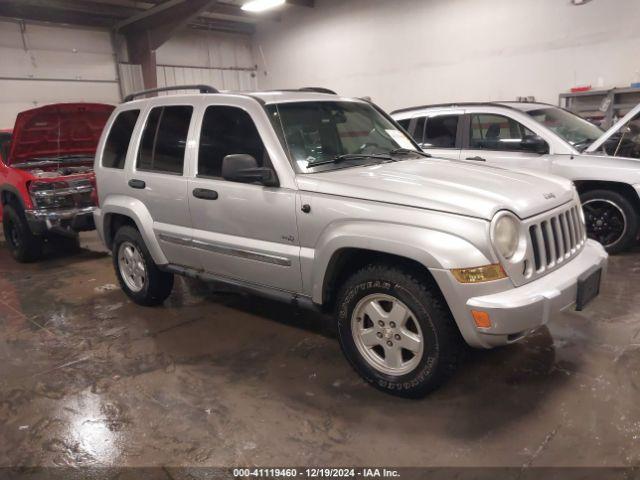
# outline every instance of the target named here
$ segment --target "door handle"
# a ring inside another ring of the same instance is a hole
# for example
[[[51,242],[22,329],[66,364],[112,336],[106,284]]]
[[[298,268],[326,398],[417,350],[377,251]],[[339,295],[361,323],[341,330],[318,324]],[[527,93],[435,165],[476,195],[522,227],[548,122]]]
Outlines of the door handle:
[[[476,157],[467,157],[466,160],[478,161],[485,162],[486,160],[485,158],[478,156],[474,156]]]
[[[128,185],[132,188],[139,189],[143,189],[146,187],[146,183],[144,181],[136,179],[130,179],[128,183]]]
[[[217,192],[213,190],[200,188],[197,188],[192,191],[193,196],[200,199],[207,200],[214,200],[218,199],[218,194]]]

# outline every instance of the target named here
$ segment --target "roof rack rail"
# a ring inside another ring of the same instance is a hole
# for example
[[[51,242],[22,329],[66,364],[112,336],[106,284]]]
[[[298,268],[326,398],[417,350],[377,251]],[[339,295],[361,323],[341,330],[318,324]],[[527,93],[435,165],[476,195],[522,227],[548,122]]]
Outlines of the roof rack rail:
[[[322,87],[305,87],[297,89],[302,92],[311,92],[329,94],[333,95],[337,95],[338,94],[334,91],[330,89]]]
[[[199,90],[200,93],[220,93],[217,89],[211,86],[207,85],[184,85],[182,86],[171,86],[145,90],[133,93],[126,96],[123,101],[125,103],[131,101],[137,97],[160,92],[182,90]]]

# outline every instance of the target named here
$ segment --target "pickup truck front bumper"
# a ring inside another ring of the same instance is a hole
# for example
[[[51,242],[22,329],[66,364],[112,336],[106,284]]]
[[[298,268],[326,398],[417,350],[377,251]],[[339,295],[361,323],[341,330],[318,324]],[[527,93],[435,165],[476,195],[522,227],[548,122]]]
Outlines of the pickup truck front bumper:
[[[547,323],[558,313],[576,305],[578,290],[578,278],[601,268],[601,282],[606,271],[608,255],[600,244],[592,240],[588,240],[581,252],[562,267],[536,280],[516,288],[512,287],[496,293],[490,293],[486,291],[490,283],[477,285],[479,295],[474,295],[473,288],[464,290],[461,296],[460,289],[449,284],[443,291],[465,340],[472,346],[482,348],[491,348],[515,342],[525,337],[539,327]],[[488,313],[492,327],[484,328],[476,327],[472,314],[474,310]],[[454,294],[462,304],[456,308],[449,300],[447,293],[453,290],[459,290]],[[444,271],[440,270],[436,278],[441,286]]]
[[[25,216],[31,230],[34,235],[42,235],[50,232],[62,235],[72,236],[78,232],[85,231],[94,230],[95,226],[93,216],[94,206],[62,210],[25,210]]]

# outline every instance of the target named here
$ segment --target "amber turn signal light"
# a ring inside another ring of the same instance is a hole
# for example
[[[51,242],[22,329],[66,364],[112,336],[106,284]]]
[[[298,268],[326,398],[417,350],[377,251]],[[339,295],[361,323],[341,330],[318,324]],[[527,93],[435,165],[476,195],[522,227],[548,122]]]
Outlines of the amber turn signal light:
[[[496,280],[504,278],[508,276],[500,264],[492,264],[480,267],[457,269],[452,269],[451,272],[456,279],[461,283],[478,283]]]
[[[491,328],[491,322],[489,314],[486,312],[474,310],[471,311],[476,327],[481,328]]]

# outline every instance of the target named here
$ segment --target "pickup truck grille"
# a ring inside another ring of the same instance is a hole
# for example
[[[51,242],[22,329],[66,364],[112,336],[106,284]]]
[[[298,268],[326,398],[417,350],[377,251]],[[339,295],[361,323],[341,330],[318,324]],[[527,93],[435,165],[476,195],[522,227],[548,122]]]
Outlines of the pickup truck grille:
[[[573,205],[565,210],[554,214],[529,226],[530,235],[536,272],[540,273],[547,269],[570,258],[580,250],[586,239],[586,232],[578,210],[579,206]]]

